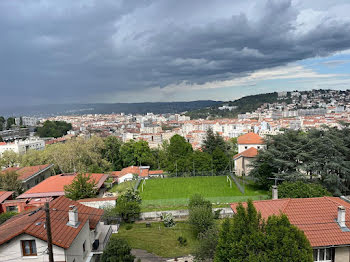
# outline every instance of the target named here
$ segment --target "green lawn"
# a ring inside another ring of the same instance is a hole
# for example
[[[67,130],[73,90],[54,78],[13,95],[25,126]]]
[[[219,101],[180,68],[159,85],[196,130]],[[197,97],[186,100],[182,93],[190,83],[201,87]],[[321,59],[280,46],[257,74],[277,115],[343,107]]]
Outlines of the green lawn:
[[[132,188],[135,186],[136,182],[136,180],[131,180],[133,181],[127,181],[123,183],[115,185],[109,190],[109,192],[113,192],[113,193],[117,192],[119,194],[123,194],[127,189]]]
[[[187,255],[193,253],[194,249],[198,243],[190,229],[190,226],[185,222],[177,222],[176,226],[172,228],[165,228],[163,223],[152,223],[150,227],[146,227],[145,223],[132,224],[132,229],[128,230],[126,229],[126,225],[121,226],[118,233],[113,235],[113,237],[122,238],[126,239],[132,248],[142,249],[162,257],[168,258]],[[187,246],[180,246],[177,240],[179,236],[185,237],[187,240]]]
[[[245,185],[245,193],[243,196],[232,180],[232,188],[227,180],[226,176],[215,176],[211,177],[189,177],[157,179],[150,179],[145,182],[142,189],[142,182],[139,188],[143,200],[142,205],[142,211],[166,210],[173,209],[185,209],[190,196],[197,193],[202,195],[207,199],[216,204],[215,206],[221,207],[225,204],[236,202],[245,201],[250,198],[254,200],[261,199],[265,199],[267,196],[267,192],[256,188],[251,183]]]

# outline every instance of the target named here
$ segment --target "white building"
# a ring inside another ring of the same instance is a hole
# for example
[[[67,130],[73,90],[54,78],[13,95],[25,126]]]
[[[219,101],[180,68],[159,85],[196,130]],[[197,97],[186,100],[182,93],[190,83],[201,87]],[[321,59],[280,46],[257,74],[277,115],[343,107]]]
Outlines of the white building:
[[[85,206],[62,196],[50,202],[50,212],[54,261],[81,262],[96,261],[97,257],[101,255],[110,238],[112,231],[111,226],[105,225],[100,221],[103,214],[103,210]],[[17,215],[0,226],[0,261],[24,261],[28,262],[49,261],[47,249],[48,249],[45,223],[45,211],[42,209],[37,209],[32,212]]]
[[[0,155],[1,157],[3,153],[8,150],[12,151],[18,154],[24,154],[28,152],[30,150],[42,150],[45,148],[45,144],[44,140],[38,139],[27,139],[29,140],[19,141],[17,140],[13,143],[0,144]]]

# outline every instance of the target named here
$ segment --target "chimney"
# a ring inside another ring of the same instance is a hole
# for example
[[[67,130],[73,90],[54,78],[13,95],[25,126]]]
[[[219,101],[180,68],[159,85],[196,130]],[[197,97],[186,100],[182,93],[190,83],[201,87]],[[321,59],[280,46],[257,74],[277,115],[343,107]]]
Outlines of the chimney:
[[[66,224],[73,227],[77,227],[79,225],[78,214],[78,210],[76,206],[72,205],[71,206],[70,204],[68,213],[69,215],[69,222]]]
[[[278,187],[275,185],[273,185],[272,188],[272,198],[273,200],[277,200],[278,198]]]
[[[338,206],[338,216],[337,221],[340,227],[346,227],[345,221],[345,217],[346,211],[344,206]]]

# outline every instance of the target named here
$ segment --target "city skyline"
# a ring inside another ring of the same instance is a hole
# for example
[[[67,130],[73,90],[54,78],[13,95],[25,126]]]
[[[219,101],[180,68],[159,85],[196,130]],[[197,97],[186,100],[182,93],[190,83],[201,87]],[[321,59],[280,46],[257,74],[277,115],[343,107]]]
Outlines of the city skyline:
[[[350,59],[350,19],[347,14],[350,4],[346,1],[318,1],[316,6],[311,1],[249,1],[249,3],[220,1],[178,1],[174,2],[152,1],[28,1],[4,1],[0,2],[1,54],[0,69],[2,73],[0,87],[2,100],[0,107],[31,105],[76,103],[153,102],[207,100],[233,100],[246,95],[279,91],[322,89],[347,89],[350,85],[349,63]]]

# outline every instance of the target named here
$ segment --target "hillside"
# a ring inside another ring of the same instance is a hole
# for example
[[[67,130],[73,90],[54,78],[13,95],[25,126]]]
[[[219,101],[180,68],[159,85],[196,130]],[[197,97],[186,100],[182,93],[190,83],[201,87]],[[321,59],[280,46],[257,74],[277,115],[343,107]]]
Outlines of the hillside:
[[[238,114],[242,114],[248,112],[254,111],[255,110],[265,103],[272,103],[276,102],[278,97],[278,92],[270,93],[246,96],[241,98],[234,101],[227,102],[216,105],[214,105],[209,108],[203,108],[187,112],[186,115],[190,116],[192,120],[193,119],[204,118],[202,119],[211,118],[234,118],[238,116]],[[238,107],[230,111],[227,109],[222,110],[218,109],[223,105],[234,106]]]

